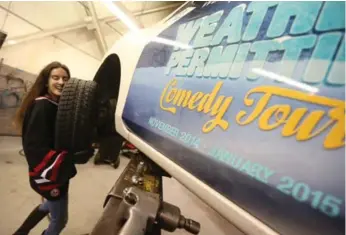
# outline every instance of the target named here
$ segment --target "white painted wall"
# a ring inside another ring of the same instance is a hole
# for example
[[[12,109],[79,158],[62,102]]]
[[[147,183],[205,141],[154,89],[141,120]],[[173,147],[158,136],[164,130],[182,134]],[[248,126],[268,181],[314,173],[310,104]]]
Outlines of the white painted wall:
[[[72,76],[84,79],[91,80],[96,72],[100,62],[101,56],[96,43],[94,35],[86,29],[81,29],[74,31],[58,35],[58,37],[69,43],[67,44],[55,37],[49,37],[9,46],[4,45],[0,52],[0,58],[4,59],[3,63],[37,75],[44,66],[52,61],[59,61],[65,64],[70,68]],[[13,2],[10,9],[17,14],[35,24],[45,29],[57,27],[66,24],[70,24],[77,21],[81,21],[84,13],[83,9],[76,4],[69,3],[55,4],[54,6],[50,3],[45,4],[40,2],[37,3],[33,2],[23,3]],[[3,29],[8,35],[8,38],[12,37],[27,35],[41,31],[27,22],[13,15],[9,14],[4,10],[0,8],[0,22],[2,23]],[[58,17],[53,9],[57,7],[63,7],[68,17]],[[34,16],[42,15],[51,16],[44,20]],[[9,6],[9,2],[2,2],[0,5],[6,8]],[[32,14],[33,10],[35,12],[42,12],[39,14]],[[61,19],[66,19],[63,23]],[[68,13],[65,9],[69,9]],[[69,45],[73,45],[76,49]]]
[[[86,28],[79,28],[81,29],[59,34],[58,38],[52,37],[48,37],[14,45],[7,45],[6,42],[1,50],[0,48],[0,58],[4,59],[3,63],[37,75],[44,66],[52,61],[59,61],[65,64],[70,68],[72,76],[82,79],[92,80],[100,64],[102,57],[97,44],[94,33]],[[46,30],[65,25],[74,24],[82,22],[85,15],[84,11],[79,4],[72,2],[62,2],[58,4],[53,2],[12,2],[11,6],[8,2],[1,2],[0,6],[8,8],[24,19],[21,19],[8,13],[4,10],[0,8],[0,23],[5,22],[3,30],[8,33],[8,38],[11,38],[40,32],[40,29],[28,23],[28,21]],[[114,21],[107,25],[103,23],[100,25],[106,41],[108,48],[111,48],[115,42],[121,38],[121,34],[125,34],[129,31],[121,21]],[[173,9],[169,9],[158,13],[136,17],[145,27],[149,27],[159,21],[170,13]],[[131,11],[139,11],[154,7],[162,6],[162,3],[149,2],[142,6],[136,3],[128,3],[127,6]],[[99,18],[113,15],[104,5],[96,2],[95,6],[97,10]],[[65,12],[62,16],[56,12]],[[115,28],[119,33],[115,32],[111,27]]]
[[[52,37],[45,38],[16,45],[2,48],[0,52],[0,57],[4,59],[3,63],[37,75],[44,66],[52,61],[59,61],[67,65],[71,71],[71,76],[76,77],[81,79],[92,80],[98,68],[100,61],[91,56],[87,55],[59,40]],[[88,47],[98,48],[91,45],[81,45],[83,46]]]

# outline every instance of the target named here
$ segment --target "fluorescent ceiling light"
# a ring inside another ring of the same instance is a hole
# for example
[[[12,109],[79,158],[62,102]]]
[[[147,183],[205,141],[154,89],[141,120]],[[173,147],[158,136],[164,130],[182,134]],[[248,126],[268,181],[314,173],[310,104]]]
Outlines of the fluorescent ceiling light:
[[[130,30],[134,32],[138,32],[140,29],[136,23],[129,17],[117,6],[111,1],[104,0],[102,1],[108,9],[126,25]],[[154,38],[150,40],[152,41],[168,45],[185,49],[188,49],[192,47],[188,45],[180,42],[159,37]],[[138,37],[136,38],[137,40],[144,36],[140,35],[135,37]]]
[[[139,28],[136,23],[132,21],[130,17],[129,17],[120,9],[115,5],[114,5],[112,1],[108,1],[104,0],[105,1],[102,1],[111,12],[117,17],[132,31],[138,31],[139,29]]]
[[[261,75],[265,77],[285,83],[289,85],[294,86],[303,90],[305,90],[309,92],[315,93],[319,91],[319,89],[303,83],[296,81],[292,79],[275,73],[259,68],[253,68],[252,71],[257,74]]]

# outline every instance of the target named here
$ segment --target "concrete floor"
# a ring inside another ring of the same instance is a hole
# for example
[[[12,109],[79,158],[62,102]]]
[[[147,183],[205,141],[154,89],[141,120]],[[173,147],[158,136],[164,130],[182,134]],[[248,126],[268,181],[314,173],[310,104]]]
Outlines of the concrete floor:
[[[31,210],[40,203],[41,198],[29,187],[27,168],[25,158],[18,153],[21,148],[21,142],[20,138],[14,137],[0,137],[0,235],[11,235],[15,230],[23,221]],[[78,166],[78,175],[71,181],[69,208],[69,221],[67,226],[62,233],[64,235],[80,235],[90,232],[102,212],[102,205],[107,194],[128,162],[128,158],[122,157],[120,167],[116,170],[107,165],[95,166],[91,160],[88,164]],[[164,179],[164,200],[180,207],[183,215],[198,221],[201,223],[201,230],[200,235],[240,235],[242,233],[176,181],[172,179]],[[46,227],[49,222],[46,218],[30,233],[39,235]],[[175,233],[163,232],[164,235],[173,234],[180,235],[189,233],[177,229]]]

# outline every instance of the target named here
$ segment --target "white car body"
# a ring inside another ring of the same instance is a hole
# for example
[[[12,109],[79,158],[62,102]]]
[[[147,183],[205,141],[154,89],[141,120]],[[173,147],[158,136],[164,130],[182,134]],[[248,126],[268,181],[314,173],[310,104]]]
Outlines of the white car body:
[[[193,7],[186,8],[186,4],[151,28],[143,29],[138,32],[130,32],[114,44],[114,45],[107,53],[104,58],[105,61],[110,55],[116,54],[119,58],[121,71],[120,85],[115,116],[117,132],[134,145],[181,183],[228,220],[234,224],[247,234],[260,235],[258,234],[272,235],[281,233],[280,229],[277,229],[264,222],[259,218],[240,206],[235,202],[216,190],[212,187],[174,161],[166,155],[159,151],[141,137],[129,130],[123,119],[124,111],[136,68],[144,49],[150,41],[150,40],[160,35],[161,32],[173,25],[182,18],[195,10]],[[340,152],[335,153],[330,149],[330,156],[336,158],[340,158]],[[212,9],[213,4],[207,5],[200,9]],[[111,76],[107,79],[119,79]],[[179,11],[184,7],[185,11]],[[343,70],[345,65],[343,61]],[[283,41],[287,39],[281,38]],[[321,62],[321,66],[325,65]],[[227,2],[222,3],[227,5]],[[273,217],[277,216],[274,213]]]

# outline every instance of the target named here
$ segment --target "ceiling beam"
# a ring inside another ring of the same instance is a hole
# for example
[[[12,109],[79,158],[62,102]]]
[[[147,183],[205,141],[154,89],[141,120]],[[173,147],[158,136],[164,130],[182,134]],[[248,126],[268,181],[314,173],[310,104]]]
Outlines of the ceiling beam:
[[[35,28],[41,31],[43,31],[43,28],[42,28],[26,19],[8,9],[7,9],[0,5],[0,8],[6,11],[16,17],[22,20],[30,25]],[[79,51],[84,54],[89,56],[99,61],[100,59],[95,57],[87,52],[77,47],[66,41],[58,36],[54,34],[52,35],[50,35],[64,43],[69,46]],[[1,48],[3,48],[9,45],[8,42],[10,40],[7,40],[6,44]]]
[[[90,25],[90,20],[85,22],[81,22],[52,29],[47,30],[43,30],[40,32],[30,34],[22,36],[14,37],[8,37],[8,38],[4,44],[3,47],[11,46],[12,45],[7,42],[11,41],[15,41],[17,43],[16,44],[38,39],[50,36],[54,36],[58,34],[84,28],[88,28]],[[167,10],[174,8],[176,8],[182,5],[182,3],[173,3],[175,4],[171,4],[164,6],[143,11],[138,11],[133,13],[134,16],[139,16],[151,14]],[[98,19],[100,23],[111,23],[120,20],[114,16],[108,16],[110,17],[105,17]],[[15,12],[9,11],[1,6],[0,7],[4,10],[9,12],[9,13],[19,17],[19,18],[32,25],[34,25],[32,23],[14,13]]]
[[[135,16],[141,16],[155,13],[168,10],[173,8],[177,8],[183,4],[184,2],[180,3],[175,3],[167,5],[160,7],[149,9],[142,11],[137,11],[133,13],[131,13]],[[111,23],[119,20],[117,17],[113,16],[109,16],[100,19],[100,22],[104,22]]]
[[[108,50],[104,35],[103,34],[100,26],[95,8],[94,2],[90,1],[92,2],[89,2],[89,11],[90,9],[93,24],[95,27],[95,36],[99,49],[101,52],[102,57],[103,57],[107,50]]]
[[[115,32],[121,36],[125,35],[109,23],[104,23]]]
[[[39,32],[26,35],[17,37],[10,37],[6,40],[7,42],[7,44],[3,46],[7,46],[9,45],[8,42],[10,41],[14,41],[17,43],[16,44],[29,41],[38,39],[50,36],[54,36],[54,35],[63,33],[76,30],[81,28],[81,24],[72,24],[74,25],[63,26],[65,27],[60,27],[49,30],[43,30]],[[86,24],[85,28],[87,26]]]
[[[136,18],[135,14],[134,14],[130,11],[119,1],[114,1],[113,4],[125,14],[130,20],[136,24],[138,28],[144,28],[143,24],[139,21]]]

